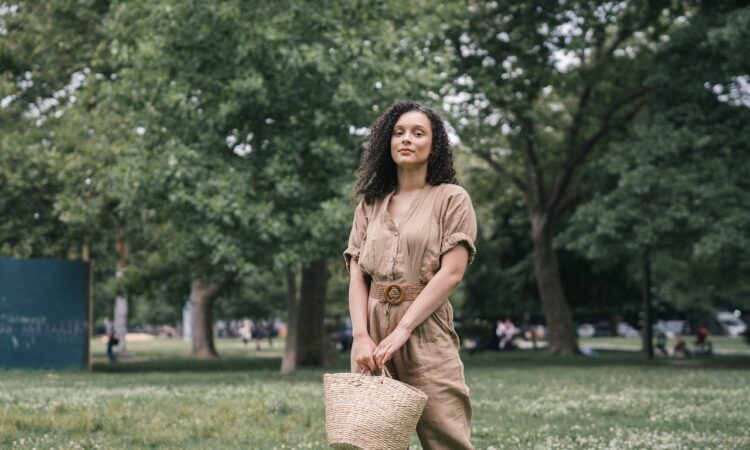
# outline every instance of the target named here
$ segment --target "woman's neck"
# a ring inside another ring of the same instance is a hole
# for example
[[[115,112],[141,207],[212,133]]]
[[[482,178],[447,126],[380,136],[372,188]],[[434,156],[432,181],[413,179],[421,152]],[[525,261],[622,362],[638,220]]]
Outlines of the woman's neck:
[[[414,169],[410,169],[401,167],[397,167],[397,179],[396,194],[400,193],[409,192],[421,189],[427,185],[427,164]]]

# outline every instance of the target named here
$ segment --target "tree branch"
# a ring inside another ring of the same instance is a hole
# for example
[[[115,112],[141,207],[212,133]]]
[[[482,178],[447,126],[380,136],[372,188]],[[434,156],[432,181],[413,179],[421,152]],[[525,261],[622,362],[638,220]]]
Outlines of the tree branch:
[[[623,108],[635,102],[635,107],[625,115],[621,123],[627,124],[644,105],[646,103],[638,100],[650,92],[650,89],[641,89],[625,99],[617,103],[604,114],[600,128],[587,140],[581,145],[577,152],[570,152],[566,164],[561,173],[557,178],[555,185],[546,207],[547,211],[557,211],[561,212],[560,203],[565,195],[576,169],[593,150],[600,141],[610,133],[610,122],[613,116]]]
[[[484,160],[497,172],[503,177],[507,178],[517,186],[521,191],[525,192],[527,188],[526,184],[523,180],[512,174],[501,164],[492,158],[488,152],[475,152],[475,154]]]
[[[532,137],[534,133],[533,124],[525,115],[519,114],[520,121],[523,127],[527,131],[522,134],[522,138],[529,168],[529,173],[532,183],[532,187],[536,189],[538,204],[543,206],[546,201],[546,193],[544,179],[544,175],[537,155]]]
[[[583,112],[587,106],[593,89],[593,83],[589,83],[585,88],[580,97],[569,128],[568,129],[568,135],[565,141],[572,143],[576,141],[578,137],[578,132],[580,127],[581,119]]]
[[[581,197],[581,195],[572,188],[568,188],[566,194],[562,198],[555,209],[551,211],[550,215],[556,219],[560,217],[562,213],[577,204]]]
[[[629,30],[632,32],[621,32],[613,43],[605,52],[605,56],[604,60],[608,59],[614,52],[627,38],[631,36],[633,30]]]

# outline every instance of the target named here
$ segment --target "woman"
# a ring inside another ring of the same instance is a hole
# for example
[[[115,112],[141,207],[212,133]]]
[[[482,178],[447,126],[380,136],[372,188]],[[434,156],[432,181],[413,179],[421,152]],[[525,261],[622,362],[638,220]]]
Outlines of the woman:
[[[390,107],[375,123],[371,129],[368,147],[362,157],[355,193],[365,196],[356,209],[348,246],[344,253],[350,274],[349,303],[353,331],[352,370],[376,373],[385,364],[393,377],[418,388],[428,395],[427,404],[417,426],[419,439],[425,449],[471,449],[470,436],[471,405],[459,353],[459,341],[453,325],[453,315],[448,296],[461,281],[465,269],[475,256],[476,218],[467,191],[457,185],[449,141],[441,119],[434,111],[415,102],[399,102]]]

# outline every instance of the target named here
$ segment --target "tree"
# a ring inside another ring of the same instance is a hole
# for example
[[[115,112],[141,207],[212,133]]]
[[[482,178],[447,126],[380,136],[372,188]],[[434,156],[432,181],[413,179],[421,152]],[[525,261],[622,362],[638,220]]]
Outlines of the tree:
[[[526,238],[529,218],[517,207],[523,201],[516,190],[510,188],[498,193],[496,176],[487,170],[482,160],[469,152],[465,147],[459,146],[457,150],[457,166],[458,178],[471,194],[477,215],[478,229],[477,244],[480,249],[472,266],[465,274],[462,288],[465,292],[465,300],[460,309],[462,316],[491,319],[539,313],[534,286],[530,243]]]
[[[671,300],[677,307],[708,306],[712,298],[747,294],[750,225],[745,206],[750,200],[746,174],[750,169],[748,154],[750,103],[747,75],[750,71],[750,64],[744,54],[750,39],[750,9],[739,2],[716,4],[706,2],[700,4],[687,26],[675,33],[661,51],[647,83],[654,93],[653,102],[635,126],[632,137],[615,146],[612,152],[592,166],[589,177],[599,187],[575,213],[564,237],[567,246],[594,261],[601,262],[618,258],[637,263],[645,253],[653,262],[657,295]]]
[[[560,354],[577,354],[576,335],[561,278],[554,240],[560,221],[573,209],[586,188],[579,176],[583,164],[605,152],[611,142],[621,138],[634,118],[643,108],[652,92],[643,82],[653,66],[655,53],[681,15],[681,5],[664,1],[619,3],[575,3],[559,2],[531,3],[469,2],[465,21],[455,28],[452,38],[456,55],[454,59],[459,75],[448,101],[459,118],[457,122],[462,141],[487,163],[501,179],[512,184],[520,193],[529,218],[537,287],[545,314],[551,351]]]
[[[109,9],[108,1],[83,0],[72,2],[15,2],[0,6],[0,26],[4,30],[0,39],[0,99],[0,210],[4,219],[0,225],[0,254],[17,257],[80,257],[89,252],[94,270],[95,310],[102,316],[103,299],[111,296],[104,282],[113,276],[116,261],[113,226],[119,220],[107,173],[118,153],[110,150],[106,137],[92,135],[91,123],[101,123],[102,127],[117,130],[117,119],[111,112],[96,117],[89,111],[96,103],[92,94],[97,84],[111,75],[107,49],[107,37],[103,23]]]
[[[351,4],[343,1],[322,10],[313,2],[252,3],[236,1],[215,5],[181,2],[120,4],[113,10],[110,33],[117,72],[108,100],[132,130],[127,158],[118,169],[123,185],[123,202],[132,214],[149,219],[143,229],[153,237],[152,245],[165,255],[155,258],[174,267],[168,272],[181,275],[192,284],[191,297],[195,311],[193,357],[216,357],[210,334],[210,312],[215,298],[232,279],[266,267],[287,275],[291,318],[296,308],[312,320],[300,321],[297,336],[290,332],[291,369],[304,362],[320,365],[326,341],[322,325],[327,269],[324,259],[338,253],[350,221],[344,193],[357,162],[361,128],[371,121],[373,112],[391,102],[395,96],[417,92],[434,79],[427,60],[423,67],[398,64],[429,53],[429,46],[443,46],[439,40],[412,48],[413,39],[428,40],[432,34],[419,35],[412,27],[404,27],[403,8],[395,2]],[[300,265],[302,290],[298,301],[295,281]],[[294,353],[301,338],[308,347]]]
[[[464,149],[459,147],[459,178],[471,193],[477,212],[479,226],[477,244],[481,249],[471,270],[464,277],[465,300],[460,309],[463,318],[479,317],[492,320],[511,316],[514,321],[526,319],[535,324],[542,317],[542,311],[537,298],[533,274],[532,243],[527,239],[529,223],[527,214],[518,208],[523,202],[519,192],[509,186],[504,191],[498,192],[496,175],[487,170],[482,160]],[[605,317],[636,322],[639,303],[632,301],[638,298],[637,286],[619,264],[620,260],[592,261],[575,252],[563,248],[559,253],[562,280],[573,315],[580,321],[600,321]],[[561,232],[564,236],[570,224],[565,220],[561,225]]]
[[[108,2],[92,1],[71,2],[13,3],[0,6],[0,27],[3,31],[0,40],[0,108],[0,210],[4,219],[0,225],[0,253],[17,257],[66,256],[71,252],[80,254],[82,246],[90,244],[83,229],[75,226],[68,208],[69,200],[64,194],[73,181],[67,177],[75,168],[76,193],[80,196],[79,205],[87,202],[93,187],[85,183],[93,163],[87,167],[75,166],[70,157],[83,145],[81,135],[86,133],[68,129],[68,113],[80,105],[78,95],[87,78],[94,73],[109,71],[103,55],[105,49],[101,44],[103,37],[102,18],[107,12]]]

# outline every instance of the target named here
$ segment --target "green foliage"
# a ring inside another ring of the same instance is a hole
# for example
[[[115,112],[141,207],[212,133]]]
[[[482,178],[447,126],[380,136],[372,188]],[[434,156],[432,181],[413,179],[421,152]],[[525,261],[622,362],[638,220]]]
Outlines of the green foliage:
[[[20,258],[81,256],[84,246],[88,248],[93,262],[95,307],[97,317],[110,314],[113,295],[107,285],[115,270],[114,242],[121,217],[117,210],[117,194],[111,181],[110,168],[115,164],[122,149],[114,146],[107,137],[118,133],[118,116],[114,110],[96,110],[100,88],[112,72],[108,55],[104,18],[108,14],[109,2],[95,1],[54,2],[16,2],[3,4],[0,25],[4,31],[0,37],[0,96],[4,104],[0,109],[0,216],[0,254]],[[106,128],[107,135],[96,132]]]
[[[459,179],[471,194],[478,219],[478,236],[476,244],[479,250],[473,263],[467,269],[461,286],[464,293],[464,301],[458,314],[466,318],[481,317],[491,319],[512,315],[517,316],[527,313],[538,315],[540,307],[533,275],[533,264],[531,258],[531,243],[528,237],[528,217],[521,208],[522,200],[517,190],[510,188],[498,191],[496,176],[485,169],[481,161],[462,147],[458,148]]]
[[[320,3],[309,1],[147,2],[79,0],[5,3],[0,12],[0,255],[20,257],[63,257],[89,247],[94,262],[97,311],[108,311],[114,294],[128,292],[140,319],[178,313],[190,278],[230,280],[220,313],[269,314],[261,298],[274,298],[272,311],[282,307],[284,274],[320,257],[338,260],[329,292],[332,313],[346,312],[346,277],[338,267],[353,211],[347,196],[363,143],[362,130],[392,101],[409,97],[449,107],[468,162],[464,173],[480,217],[479,256],[467,274],[465,289],[455,295],[468,314],[485,315],[533,310],[536,306],[526,211],[548,207],[566,232],[562,243],[577,254],[560,254],[571,303],[581,308],[626,302],[637,276],[634,254],[651,247],[662,297],[691,296],[696,301],[720,294],[747,293],[748,223],[741,206],[748,204],[747,105],[738,100],[747,79],[750,14],[736,2],[698,2],[686,12],[680,2],[641,2],[617,4],[470,2],[466,3],[374,1]],[[131,253],[126,277],[115,279],[117,237],[127,240]],[[568,225],[565,214],[582,195],[587,202]],[[501,183],[478,166],[478,156],[503,176]],[[566,171],[577,158],[594,163],[584,171]],[[645,116],[630,130],[627,124],[648,103]],[[624,278],[615,268],[629,267]]]
[[[453,86],[445,91],[463,143],[485,161],[501,182],[496,184],[498,196],[509,187],[517,191],[526,210],[534,250],[532,263],[539,280],[537,286],[549,327],[550,349],[553,353],[578,353],[570,310],[553,245],[561,220],[574,208],[580,196],[591,189],[580,178],[581,167],[605,151],[610,143],[622,137],[633,118],[647,102],[651,92],[642,85],[654,62],[654,57],[682,10],[683,4],[666,1],[652,2],[608,3],[532,2],[469,2],[449,35],[455,50],[454,64],[457,72]]]
[[[605,263],[625,258],[637,260],[646,248],[653,254],[655,278],[663,297],[676,299],[680,304],[705,303],[717,295],[729,295],[747,291],[750,226],[744,205],[750,204],[750,186],[745,175],[750,169],[747,147],[750,116],[747,100],[742,104],[737,77],[750,72],[750,65],[742,54],[727,50],[750,40],[746,25],[750,17],[750,7],[730,12],[708,6],[691,20],[688,26],[673,34],[649,80],[655,95],[654,102],[634,128],[632,137],[613,146],[613,151],[592,166],[588,176],[598,187],[589,200],[577,210],[565,237],[569,247],[594,260]]]
[[[352,214],[344,193],[357,164],[362,138],[351,131],[367,126],[376,111],[394,100],[394,96],[420,92],[433,77],[427,63],[395,76],[399,63],[427,51],[409,44],[419,35],[400,26],[398,8],[384,14],[376,24],[363,20],[373,10],[345,3],[321,10],[314,2],[277,3],[224,2],[220,7],[204,3],[166,2],[157,5],[143,1],[137,9],[130,3],[115,6],[110,30],[118,77],[113,84],[113,100],[127,108],[131,130],[140,130],[140,136],[130,136],[132,169],[123,201],[129,208],[150,211],[156,224],[169,221],[172,232],[161,245],[176,246],[186,275],[219,279],[254,272],[258,266],[282,270],[320,258],[339,254]]]
[[[641,2],[624,4],[547,2],[543,3],[471,2],[464,21],[458,22],[451,37],[456,50],[455,62],[459,76],[451,92],[459,96],[451,100],[462,140],[476,154],[487,160],[505,181],[512,181],[525,193],[524,202],[534,211],[549,210],[557,215],[569,206],[568,189],[571,183],[575,185],[577,165],[622,133],[648,93],[641,83],[649,72],[656,51],[680,10],[672,8],[670,2]]]
[[[4,219],[0,225],[0,254],[17,257],[66,256],[69,251],[79,254],[83,245],[98,241],[102,228],[95,218],[107,200],[99,195],[102,179],[97,178],[99,165],[107,162],[93,157],[93,145],[86,148],[90,130],[73,111],[88,107],[86,96],[80,94],[88,81],[109,71],[105,55],[102,21],[109,3],[97,1],[33,2],[4,4],[0,24],[4,31],[0,40],[0,96],[4,105],[0,108],[0,210]]]
[[[419,2],[428,18],[417,25],[404,20],[408,7],[397,2],[343,2],[321,9],[316,2],[225,2],[218,6],[202,2],[50,2],[39,4],[20,3],[3,7],[2,23],[5,37],[0,43],[3,94],[2,123],[9,125],[2,136],[0,195],[3,214],[1,253],[18,257],[65,256],[87,244],[95,261],[98,312],[118,293],[127,292],[132,299],[161,306],[158,298],[183,298],[179,286],[196,277],[223,281],[273,268],[281,273],[320,257],[339,256],[351,222],[351,207],[347,199],[347,186],[353,181],[362,142],[361,132],[383,108],[400,97],[423,97],[425,90],[446,77],[432,56],[443,51],[441,15],[448,9],[437,2]],[[112,244],[119,237],[130,245],[129,268],[124,278],[113,278],[116,256]],[[239,293],[253,284],[242,281],[228,288]]]
[[[261,270],[236,278],[226,291],[222,292],[222,300],[216,305],[214,316],[218,318],[236,319],[241,318],[250,318],[254,320],[270,319],[286,316],[287,287],[284,281],[287,275]]]
[[[489,319],[512,316],[518,319],[528,314],[534,323],[541,321],[541,308],[534,278],[531,243],[528,237],[529,224],[528,216],[522,208],[522,200],[515,189],[507,188],[502,195],[497,196],[496,176],[483,168],[476,158],[460,150],[461,161],[468,159],[476,162],[463,168],[460,178],[472,194],[480,225],[477,244],[481,250],[465,275],[462,285],[465,300],[460,309],[462,317],[483,317]],[[639,287],[628,277],[629,271],[622,271],[621,261],[609,259],[591,261],[570,251],[559,251],[561,275],[574,316],[582,320],[596,320],[616,314],[629,316],[633,322],[640,304]]]

